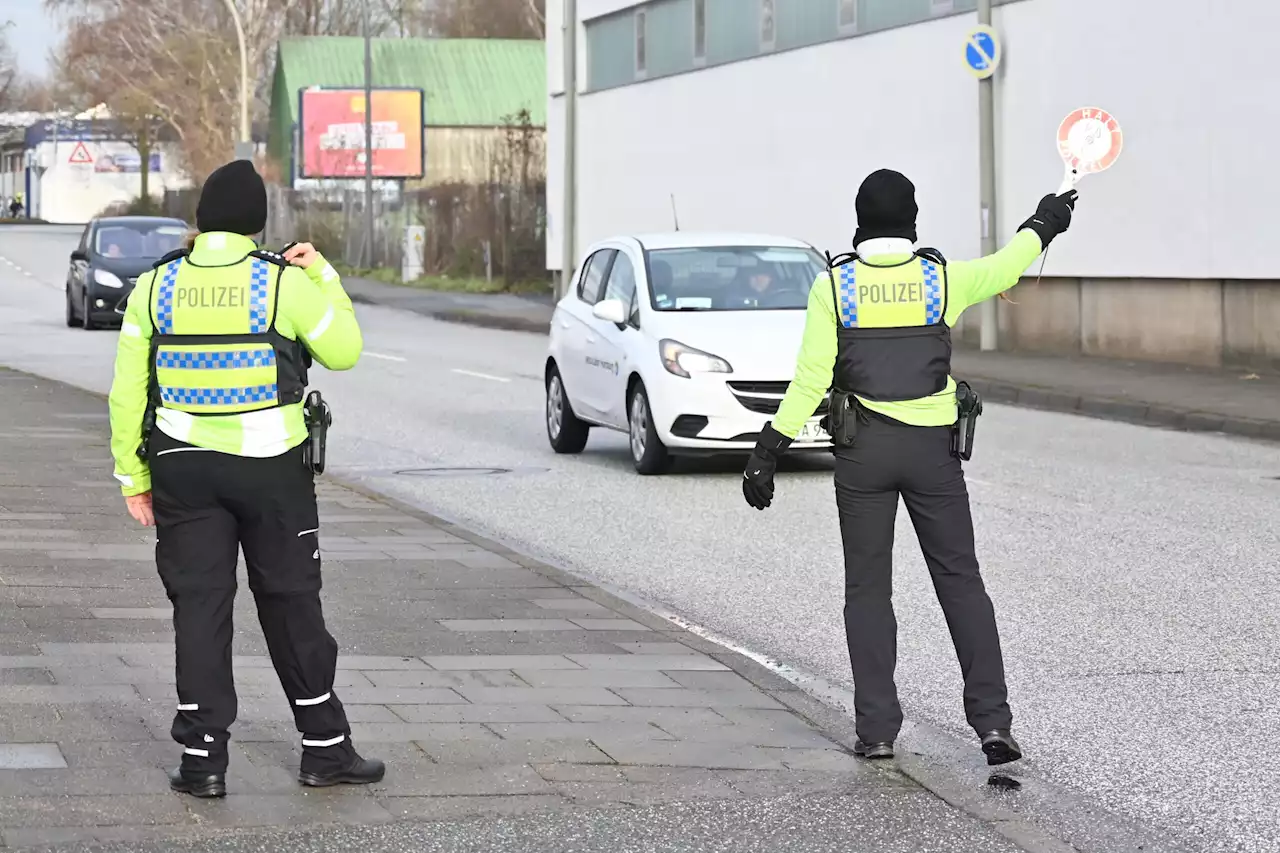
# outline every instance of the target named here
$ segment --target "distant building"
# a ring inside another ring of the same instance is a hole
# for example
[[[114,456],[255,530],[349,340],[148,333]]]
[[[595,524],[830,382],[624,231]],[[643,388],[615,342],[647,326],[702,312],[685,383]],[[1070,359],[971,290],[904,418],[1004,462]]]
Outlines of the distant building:
[[[1280,129],[1280,64],[1272,58],[1279,19],[1276,0],[1120,3],[1115,0],[996,0],[993,19],[1005,56],[994,77],[996,210],[985,216],[980,203],[979,86],[965,59],[977,20],[975,0],[577,0],[578,19],[567,26],[577,47],[576,250],[611,235],[671,228],[674,204],[685,229],[782,233],[834,252],[848,251],[854,228],[854,197],[861,180],[879,167],[901,170],[918,186],[921,240],[957,260],[979,255],[984,230],[1003,244],[1064,177],[1056,145],[1059,123],[1079,107],[1112,111],[1124,128],[1125,153],[1111,171],[1082,180],[1079,212],[1068,236],[1052,245],[1039,285],[1021,287],[998,307],[1001,347],[1126,358],[1280,367],[1280,257],[1270,251],[1280,179],[1271,145]],[[546,24],[548,51],[548,269],[562,270],[565,112],[563,3],[548,2]],[[980,312],[971,310],[959,322],[959,338],[977,341]],[[1186,50],[1223,46],[1213,62],[1192,62]]]
[[[22,196],[25,215],[58,223],[84,223],[110,206],[126,204],[138,197],[141,191],[141,157],[126,133],[101,106],[74,116],[24,112],[0,114],[0,191],[5,205],[18,194]],[[189,184],[182,172],[178,148],[171,139],[171,132],[159,131],[149,155],[149,194],[158,200],[168,190],[181,189]]]
[[[405,179],[409,187],[455,182],[483,182],[490,177],[493,158],[515,116],[525,110],[540,140],[544,132],[547,100],[545,43],[531,40],[424,39],[374,39],[372,44],[374,89],[420,90],[420,102],[409,92],[397,97],[397,106],[384,108],[374,94],[375,169],[392,162],[416,162],[422,140],[412,123],[421,120],[425,129],[425,153],[418,177]],[[362,38],[316,36],[281,39],[271,95],[267,150],[287,184],[298,187],[314,184],[319,177],[362,180],[364,47]],[[349,90],[345,96],[318,96],[310,109],[304,107],[304,90]]]

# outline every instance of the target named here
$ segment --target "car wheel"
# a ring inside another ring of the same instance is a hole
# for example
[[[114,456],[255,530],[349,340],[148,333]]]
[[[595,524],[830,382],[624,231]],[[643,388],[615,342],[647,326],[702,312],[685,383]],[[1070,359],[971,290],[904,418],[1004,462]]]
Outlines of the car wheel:
[[[545,417],[548,438],[553,450],[560,454],[574,454],[579,453],[586,447],[590,426],[576,417],[571,408],[561,376],[556,368],[552,367],[547,381]]]
[[[68,327],[74,327],[78,325],[78,319],[75,313],[73,300],[71,294],[70,287],[68,285],[65,291],[65,322]]]
[[[90,302],[87,289],[82,302],[82,328],[86,330],[93,330],[97,328],[91,316],[90,309]]]
[[[661,474],[668,470],[671,460],[667,449],[658,436],[654,425],[650,404],[643,383],[637,383],[632,393],[628,408],[629,434],[632,457],[637,472],[643,475]]]

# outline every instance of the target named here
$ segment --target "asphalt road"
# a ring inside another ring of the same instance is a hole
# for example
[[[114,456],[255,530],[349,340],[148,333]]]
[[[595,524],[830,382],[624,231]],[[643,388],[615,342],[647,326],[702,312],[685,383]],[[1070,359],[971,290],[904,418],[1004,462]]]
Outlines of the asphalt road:
[[[983,420],[969,476],[983,570],[1000,618],[1018,734],[1030,757],[1021,769],[1207,851],[1270,852],[1280,848],[1280,583],[1279,456],[1274,446],[992,405]],[[377,307],[359,306],[368,351],[356,372],[313,376],[335,408],[330,471],[484,531],[588,577],[643,597],[753,652],[849,687],[841,618],[842,570],[829,463],[820,460],[789,465],[780,476],[774,508],[757,514],[740,499],[738,464],[705,462],[657,479],[633,474],[623,435],[595,434],[582,457],[556,457],[548,448],[542,423],[544,338],[464,327]],[[29,227],[0,230],[0,304],[7,322],[0,340],[0,363],[103,391],[109,387],[115,334],[64,328],[61,287],[77,229]],[[965,737],[958,666],[908,519],[899,517],[895,600],[900,628],[899,684],[907,715]],[[502,474],[433,469],[511,469]]]

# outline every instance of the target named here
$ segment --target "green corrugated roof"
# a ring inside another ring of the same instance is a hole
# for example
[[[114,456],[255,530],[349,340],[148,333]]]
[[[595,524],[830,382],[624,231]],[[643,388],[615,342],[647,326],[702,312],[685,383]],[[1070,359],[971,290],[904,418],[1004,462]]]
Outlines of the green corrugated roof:
[[[546,44],[539,40],[464,39],[401,39],[373,39],[372,51],[374,86],[422,88],[426,98],[426,124],[431,127],[504,125],[504,118],[527,108],[535,126],[546,126]],[[364,42],[360,37],[317,36],[284,38],[280,41],[278,74],[282,74],[288,99],[287,113],[291,124],[297,121],[298,90],[312,86],[332,87],[363,86]],[[280,108],[273,103],[273,113]]]

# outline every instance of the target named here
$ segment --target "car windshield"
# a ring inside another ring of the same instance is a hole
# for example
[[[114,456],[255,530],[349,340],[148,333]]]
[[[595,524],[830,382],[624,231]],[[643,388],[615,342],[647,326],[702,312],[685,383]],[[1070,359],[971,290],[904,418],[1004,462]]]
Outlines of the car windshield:
[[[169,222],[138,222],[103,224],[98,228],[94,242],[94,250],[98,255],[108,258],[135,259],[158,259],[181,245],[186,230],[180,225]]]
[[[651,250],[647,254],[651,287],[651,305],[657,311],[715,311],[805,309],[812,284],[825,267],[823,260],[815,251],[806,248],[745,246],[722,246]]]

